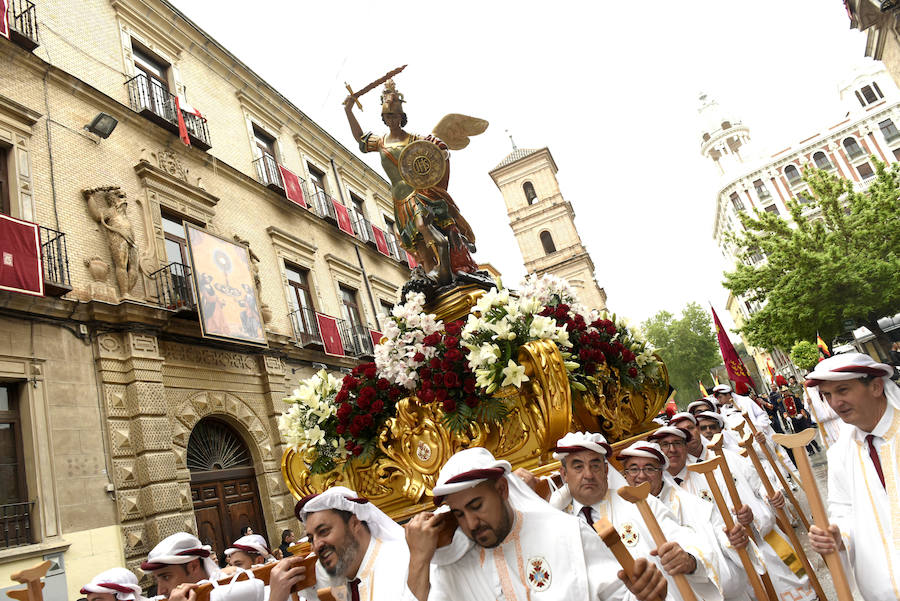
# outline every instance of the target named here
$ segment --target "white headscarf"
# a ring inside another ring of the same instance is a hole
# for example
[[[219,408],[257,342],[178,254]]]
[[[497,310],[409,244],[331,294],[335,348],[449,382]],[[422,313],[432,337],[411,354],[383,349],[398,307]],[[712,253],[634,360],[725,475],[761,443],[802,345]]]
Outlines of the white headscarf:
[[[724,428],[725,424],[725,418],[720,414],[715,412],[709,411],[704,411],[698,413],[696,417],[699,418],[713,419],[719,423],[720,427]]]
[[[670,418],[668,423],[671,424],[682,419],[686,419],[690,421],[695,425],[697,425],[697,421],[696,417],[692,414],[688,412],[680,412],[675,414]]]
[[[654,442],[638,441],[621,451],[616,458],[624,463],[624,459],[631,457],[637,457],[653,459],[659,462],[664,471],[668,468],[669,462],[666,456],[662,451],[659,445]]]
[[[570,432],[557,441],[557,445],[553,449],[553,457],[557,460],[561,460],[571,453],[587,450],[602,454],[606,457],[612,454],[612,449],[603,435],[598,433],[580,432]]]
[[[295,514],[299,520],[305,524],[309,514],[325,510],[336,510],[349,512],[353,514],[361,521],[366,523],[372,536],[381,540],[405,540],[405,530],[366,498],[361,497],[353,490],[340,486],[334,486],[319,494],[306,497],[298,502],[295,507]]]
[[[265,540],[261,535],[256,534],[252,534],[241,537],[232,544],[232,546],[223,551],[226,557],[237,551],[242,551],[250,553],[256,553],[260,555],[264,558],[268,558],[271,554]]]
[[[807,375],[806,387],[816,387],[824,381],[845,381],[870,376],[882,377],[885,387],[885,394],[888,400],[895,408],[900,407],[900,389],[890,379],[894,372],[893,368],[886,364],[876,362],[871,356],[861,353],[847,353],[833,356],[818,363],[814,371]]]
[[[202,545],[198,538],[186,532],[178,532],[164,539],[153,548],[148,555],[147,560],[140,565],[141,569],[145,571],[154,571],[168,565],[182,565],[197,559],[201,560],[208,577],[212,578],[214,574],[218,572],[218,568],[210,558],[211,552],[211,547],[207,545]]]
[[[733,392],[732,388],[728,385],[720,384],[715,386],[712,390],[713,394],[719,393],[724,394],[728,394]]]
[[[130,571],[121,567],[117,567],[104,571],[97,575],[87,584],[80,589],[80,594],[97,593],[112,593],[117,601],[141,601],[145,598],[141,595],[142,590],[138,583],[137,577]]]

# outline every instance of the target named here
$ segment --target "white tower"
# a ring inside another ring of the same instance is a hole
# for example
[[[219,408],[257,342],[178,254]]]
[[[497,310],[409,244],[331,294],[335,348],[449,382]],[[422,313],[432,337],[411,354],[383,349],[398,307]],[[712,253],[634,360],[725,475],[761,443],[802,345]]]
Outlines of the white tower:
[[[583,245],[574,223],[574,211],[571,204],[562,197],[556,175],[558,169],[548,148],[534,149],[517,149],[514,144],[513,151],[489,173],[500,190],[507,207],[511,227],[519,245],[527,273],[541,275],[549,273],[568,280],[578,294],[580,302],[589,308],[606,309],[606,293],[596,282],[593,261]]]
[[[701,130],[701,154],[715,162],[721,175],[728,175],[734,173],[744,165],[747,156],[750,139],[749,128],[724,113],[716,101],[711,99],[705,94],[701,94],[699,98],[700,104],[698,111]]]

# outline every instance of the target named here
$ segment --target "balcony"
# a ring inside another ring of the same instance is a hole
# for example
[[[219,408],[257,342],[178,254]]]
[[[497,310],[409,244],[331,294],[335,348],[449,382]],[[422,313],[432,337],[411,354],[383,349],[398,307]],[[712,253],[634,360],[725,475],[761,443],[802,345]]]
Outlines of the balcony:
[[[338,318],[337,321],[345,354],[354,357],[370,357],[374,356],[374,346],[370,332],[366,327],[360,325],[352,324],[345,320]]]
[[[9,29],[10,40],[29,51],[33,50],[39,45],[38,36],[38,22],[34,3],[29,0],[8,0],[7,17]]]
[[[125,82],[128,89],[131,108],[146,118],[178,136],[178,121],[176,111],[175,97],[165,86],[143,74],[139,74]],[[181,109],[181,114],[192,145],[205,151],[212,147],[206,119]]]
[[[324,219],[330,220],[333,224],[337,224],[337,216],[330,196],[322,189],[315,185],[309,185],[307,188],[307,197],[311,208],[318,216]]]
[[[31,517],[34,501],[0,505],[0,549],[8,548],[33,543],[31,524]]]
[[[300,308],[289,313],[288,316],[291,322],[295,341],[300,347],[315,346],[321,347],[323,345],[316,318],[315,311],[309,308]]]
[[[264,154],[253,162],[256,170],[258,181],[269,188],[280,193],[284,193],[284,183],[277,162],[273,156],[267,153],[262,153]]]
[[[366,218],[359,214],[351,212],[352,225],[357,238],[375,248],[377,248],[371,223]]]
[[[767,199],[771,197],[771,195],[766,188],[756,188],[757,197],[762,201]]]
[[[159,305],[167,309],[175,311],[192,311],[196,309],[190,267],[179,263],[172,263],[150,274],[149,278],[154,281]]]
[[[390,256],[396,260],[403,263],[407,263],[406,255],[397,238],[393,232],[386,232],[386,238]]]
[[[61,297],[72,290],[65,234],[43,226],[39,226],[40,232],[41,252],[43,267],[44,287],[46,296]]]

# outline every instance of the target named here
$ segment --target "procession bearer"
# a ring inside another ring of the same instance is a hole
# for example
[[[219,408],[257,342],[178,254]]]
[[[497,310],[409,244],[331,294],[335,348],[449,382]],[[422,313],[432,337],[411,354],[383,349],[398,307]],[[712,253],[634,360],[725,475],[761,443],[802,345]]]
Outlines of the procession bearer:
[[[892,599],[900,599],[900,490],[900,388],[890,380],[893,370],[889,365],[877,362],[869,356],[861,353],[848,353],[824,359],[809,376],[805,385],[816,388],[845,424],[836,443],[828,451],[828,506],[831,529],[827,532],[813,525],[809,533],[810,545],[819,553],[829,553],[838,550],[853,574],[862,597],[868,601]]]

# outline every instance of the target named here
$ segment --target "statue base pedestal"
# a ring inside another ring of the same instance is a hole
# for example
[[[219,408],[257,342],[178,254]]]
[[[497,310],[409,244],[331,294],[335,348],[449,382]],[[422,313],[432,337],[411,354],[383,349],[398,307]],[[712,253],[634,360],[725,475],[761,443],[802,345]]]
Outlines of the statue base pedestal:
[[[424,310],[429,313],[433,313],[436,317],[446,323],[465,318],[471,309],[485,292],[484,288],[476,284],[466,284],[458,287],[439,295],[431,302],[425,305]]]

